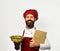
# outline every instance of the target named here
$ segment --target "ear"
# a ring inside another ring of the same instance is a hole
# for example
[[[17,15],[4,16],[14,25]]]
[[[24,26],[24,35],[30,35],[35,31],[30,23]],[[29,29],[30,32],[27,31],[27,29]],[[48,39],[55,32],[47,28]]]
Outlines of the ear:
[[[23,19],[26,21],[26,18]]]
[[[36,17],[35,20],[36,22]]]

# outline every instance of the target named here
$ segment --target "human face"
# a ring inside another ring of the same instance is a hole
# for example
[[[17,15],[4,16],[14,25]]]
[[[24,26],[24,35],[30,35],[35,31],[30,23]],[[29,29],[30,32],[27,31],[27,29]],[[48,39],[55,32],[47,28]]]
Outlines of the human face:
[[[27,14],[29,15],[26,15],[25,21],[31,20],[34,21],[36,20],[34,16],[31,14]]]
[[[27,27],[32,28],[34,27],[34,23],[36,19],[35,18],[32,14],[28,14],[28,16],[27,14],[25,19],[26,25]]]

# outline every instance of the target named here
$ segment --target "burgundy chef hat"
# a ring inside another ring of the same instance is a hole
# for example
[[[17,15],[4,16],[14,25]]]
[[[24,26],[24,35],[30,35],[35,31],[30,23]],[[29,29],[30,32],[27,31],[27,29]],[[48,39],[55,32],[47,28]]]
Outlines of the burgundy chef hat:
[[[33,9],[28,9],[30,10],[26,10],[23,15],[25,19],[26,15],[31,14],[36,18],[37,21],[38,17],[38,13],[37,10]]]

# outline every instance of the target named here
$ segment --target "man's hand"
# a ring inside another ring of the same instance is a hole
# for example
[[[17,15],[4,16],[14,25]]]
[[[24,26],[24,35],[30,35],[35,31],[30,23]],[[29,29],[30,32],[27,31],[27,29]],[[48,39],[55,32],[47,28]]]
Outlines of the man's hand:
[[[37,47],[41,45],[39,44],[32,39],[31,41],[30,39],[30,47]]]

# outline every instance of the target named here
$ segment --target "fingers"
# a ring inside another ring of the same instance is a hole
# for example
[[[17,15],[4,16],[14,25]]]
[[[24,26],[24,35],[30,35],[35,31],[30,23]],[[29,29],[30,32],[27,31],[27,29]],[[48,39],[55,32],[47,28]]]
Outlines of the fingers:
[[[29,45],[31,46],[29,47],[34,47],[35,41],[32,39],[31,38]]]
[[[35,42],[32,38],[30,41],[31,42]]]
[[[30,47],[37,47],[41,45],[39,44],[32,39],[30,41]]]

